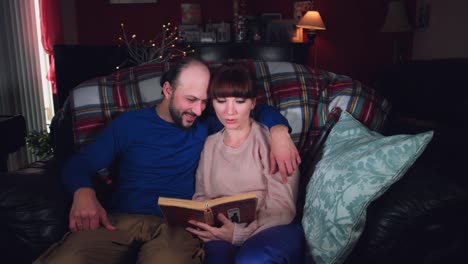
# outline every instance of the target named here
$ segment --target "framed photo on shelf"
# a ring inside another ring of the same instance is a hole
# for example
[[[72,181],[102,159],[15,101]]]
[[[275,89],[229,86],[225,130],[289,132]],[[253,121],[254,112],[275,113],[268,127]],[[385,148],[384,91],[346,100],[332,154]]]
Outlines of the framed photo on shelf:
[[[293,12],[294,19],[298,21],[299,20],[304,16],[307,11],[312,10],[313,6],[313,5],[312,1],[297,1],[299,2],[294,2],[294,14]]]
[[[182,3],[181,5],[182,19],[181,24],[201,24],[201,9],[200,4],[190,3]]]
[[[293,19],[283,19],[281,20],[274,20],[269,23],[267,29],[265,40],[272,42],[296,42],[300,43],[303,42],[303,30],[295,25],[297,21]]]
[[[159,2],[159,0],[109,0],[109,3],[112,4],[155,4]]]
[[[187,31],[181,34],[181,39],[185,42],[200,42],[200,31]]]
[[[205,43],[215,43],[216,41],[216,32],[200,32],[200,42]]]
[[[181,24],[179,27],[178,32],[178,36],[185,42],[199,42],[200,40],[200,32],[202,31],[200,27],[197,25],[187,25]]]
[[[214,32],[215,36],[216,42],[229,42],[230,40],[230,30],[231,26],[230,24],[225,22],[220,22],[222,23],[209,23],[205,25],[205,32]]]
[[[277,24],[277,21],[280,21],[282,17],[281,13],[262,13],[260,17],[260,23],[261,27],[260,34],[264,40],[269,41],[275,41],[278,39],[277,28],[275,25]]]

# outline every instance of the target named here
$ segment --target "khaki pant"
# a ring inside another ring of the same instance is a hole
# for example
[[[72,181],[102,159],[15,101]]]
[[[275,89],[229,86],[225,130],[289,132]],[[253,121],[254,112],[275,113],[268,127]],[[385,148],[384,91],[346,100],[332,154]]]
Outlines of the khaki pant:
[[[204,254],[201,242],[181,227],[170,227],[160,217],[154,216],[122,214],[109,215],[111,223],[118,228],[116,231],[109,231],[102,227],[93,231],[80,231],[72,233],[67,233],[62,240],[52,246],[41,256],[34,262],[35,264],[46,263],[72,264],[77,263],[137,263],[141,264],[150,263],[202,263]]]

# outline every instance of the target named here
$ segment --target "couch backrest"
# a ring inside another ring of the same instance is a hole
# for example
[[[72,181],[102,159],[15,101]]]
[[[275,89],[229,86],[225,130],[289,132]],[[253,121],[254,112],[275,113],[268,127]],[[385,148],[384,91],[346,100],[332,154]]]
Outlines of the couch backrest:
[[[336,109],[340,108],[351,113],[362,122],[372,129],[379,130],[382,126],[390,107],[389,103],[375,92],[349,77],[328,72],[303,65],[286,62],[270,62],[247,60],[242,60],[251,70],[259,89],[257,101],[275,106],[288,120],[292,129],[292,137],[302,155],[310,148],[325,128],[329,130],[338,117]],[[70,100],[75,147],[79,148],[93,139],[99,130],[120,113],[154,105],[161,97],[161,88],[159,84],[159,77],[168,64],[150,64],[117,71],[110,75],[98,78],[82,83],[71,91]],[[216,68],[220,64],[211,64],[210,69]]]
[[[154,105],[161,99],[161,88],[159,84],[160,77],[165,68],[165,64],[150,64],[137,67],[132,67],[127,69],[119,70],[107,76],[95,78],[84,82],[70,91],[70,104],[75,147],[78,148],[88,143],[93,140],[97,132],[120,113]]]

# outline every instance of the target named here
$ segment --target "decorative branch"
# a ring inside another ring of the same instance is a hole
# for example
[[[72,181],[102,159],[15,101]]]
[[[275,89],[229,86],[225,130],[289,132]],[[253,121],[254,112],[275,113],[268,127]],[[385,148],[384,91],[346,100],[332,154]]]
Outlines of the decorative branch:
[[[150,63],[166,62],[183,57],[196,51],[189,45],[183,46],[183,45],[177,35],[178,28],[176,27],[171,28],[171,24],[170,22],[162,26],[163,30],[154,38],[148,41],[138,41],[136,34],[132,34],[130,38],[127,35],[124,24],[122,21],[121,25],[122,35],[118,38],[121,45],[127,48],[129,59],[124,62],[119,66],[115,67],[118,69],[128,64],[133,65],[142,65]]]

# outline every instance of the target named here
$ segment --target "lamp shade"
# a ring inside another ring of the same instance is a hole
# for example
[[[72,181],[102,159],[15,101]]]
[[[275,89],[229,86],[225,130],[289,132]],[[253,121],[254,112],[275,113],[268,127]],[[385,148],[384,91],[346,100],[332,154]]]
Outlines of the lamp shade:
[[[307,12],[299,21],[297,25],[297,27],[305,28],[307,29],[322,30],[326,30],[326,28],[320,15],[318,11],[307,11]]]
[[[388,3],[388,8],[387,13],[384,24],[381,29],[382,32],[403,32],[410,31],[412,28],[409,22],[408,18],[404,4],[400,1],[392,1]]]

